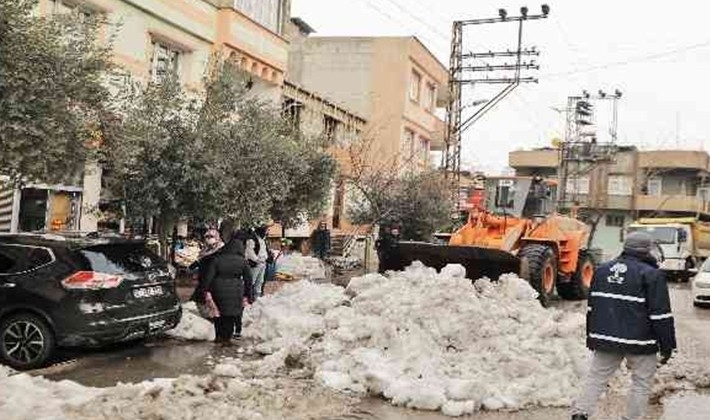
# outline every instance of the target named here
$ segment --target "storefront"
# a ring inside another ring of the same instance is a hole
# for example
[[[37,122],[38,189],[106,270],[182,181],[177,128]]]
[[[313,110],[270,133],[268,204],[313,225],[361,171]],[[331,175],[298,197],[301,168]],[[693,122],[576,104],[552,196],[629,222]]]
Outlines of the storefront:
[[[58,231],[75,231],[79,229],[79,223],[81,212],[82,189],[78,187],[64,186],[28,185],[20,189],[11,188],[8,184],[0,185],[0,232],[8,232],[13,233],[17,232]]]

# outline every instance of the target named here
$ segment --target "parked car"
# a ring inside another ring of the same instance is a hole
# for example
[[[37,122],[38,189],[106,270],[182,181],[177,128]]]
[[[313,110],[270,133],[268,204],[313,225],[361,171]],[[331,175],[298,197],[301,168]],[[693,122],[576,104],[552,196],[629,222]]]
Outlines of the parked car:
[[[702,264],[700,269],[692,281],[692,291],[693,301],[695,306],[710,306],[710,258]]]
[[[181,308],[176,291],[173,271],[165,261],[147,249],[144,242],[119,239],[104,239],[38,234],[2,234],[0,238],[0,361],[14,368],[23,370],[41,367],[51,360],[57,347],[97,346],[155,335],[176,326],[181,317]]]

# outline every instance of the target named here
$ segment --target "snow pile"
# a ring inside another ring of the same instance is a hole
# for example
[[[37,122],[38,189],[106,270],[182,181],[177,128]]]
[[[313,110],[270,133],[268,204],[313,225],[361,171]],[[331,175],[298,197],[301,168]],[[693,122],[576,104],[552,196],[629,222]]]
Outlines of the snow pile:
[[[15,373],[17,373],[11,368],[0,364],[0,380],[9,376]]]
[[[188,302],[183,305],[182,317],[180,323],[173,329],[166,332],[167,335],[177,338],[192,340],[211,341],[215,339],[215,334],[213,324],[200,316],[195,302]]]
[[[276,261],[276,272],[292,276],[297,279],[318,280],[322,280],[326,279],[326,274],[324,265],[322,261],[314,257],[309,256],[305,256],[299,253],[294,253],[280,256]]]
[[[667,395],[679,392],[693,390],[710,388],[710,366],[707,359],[703,358],[697,358],[681,351],[675,355],[667,365],[661,367],[658,371],[655,377],[654,392],[654,398],[659,399]]]
[[[680,419],[687,420],[705,420],[710,418],[710,397],[696,394],[681,394],[671,398],[664,403],[664,413],[661,420],[676,420]]]
[[[585,373],[587,352],[584,347],[584,318],[582,314],[572,314],[541,308],[529,283],[513,275],[504,276],[497,282],[481,279],[472,287],[462,266],[449,266],[440,273],[416,263],[404,272],[391,273],[389,278],[374,273],[352,279],[346,290],[330,285],[315,285],[305,281],[288,285],[277,294],[260,300],[245,317],[245,333],[257,341],[256,350],[269,355],[263,361],[241,364],[244,373],[262,376],[309,372],[327,386],[341,391],[382,396],[395,404],[419,409],[436,410],[454,416],[470,413],[478,409],[518,409],[530,406],[564,406],[570,404],[577,394],[580,377]]]
[[[257,419],[286,419],[331,418],[341,414],[349,408],[350,399],[333,395],[312,383],[304,382],[265,380],[250,380],[237,377],[239,372],[232,369],[231,375],[214,374],[200,377],[192,376],[183,376],[176,379],[161,379],[135,384],[120,384],[114,387],[101,389],[86,387],[70,381],[55,382],[22,374],[0,380],[0,412],[3,420],[99,420],[165,419],[178,420],[219,418],[248,420]]]
[[[80,405],[85,403],[101,393],[100,389],[85,387],[74,382],[68,381],[55,382],[39,377],[33,377],[27,374],[19,374],[4,378],[0,377],[0,412],[3,420],[48,419],[59,419],[66,418],[60,415],[64,406]]]

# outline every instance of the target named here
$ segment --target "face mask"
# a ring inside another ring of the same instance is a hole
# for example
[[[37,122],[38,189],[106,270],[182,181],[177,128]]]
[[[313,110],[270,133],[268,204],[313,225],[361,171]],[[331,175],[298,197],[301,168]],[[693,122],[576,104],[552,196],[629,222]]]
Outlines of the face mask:
[[[206,238],[206,244],[210,246],[213,246],[218,242],[216,238],[212,237],[208,237],[210,238]]]

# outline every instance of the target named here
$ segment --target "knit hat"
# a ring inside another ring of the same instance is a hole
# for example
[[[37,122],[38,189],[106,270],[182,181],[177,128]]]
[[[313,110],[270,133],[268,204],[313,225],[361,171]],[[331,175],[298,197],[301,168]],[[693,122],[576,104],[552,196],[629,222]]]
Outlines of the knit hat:
[[[624,242],[624,251],[633,252],[643,254],[649,254],[652,252],[653,244],[653,238],[648,234],[644,232],[634,232],[629,234],[626,238]]]

